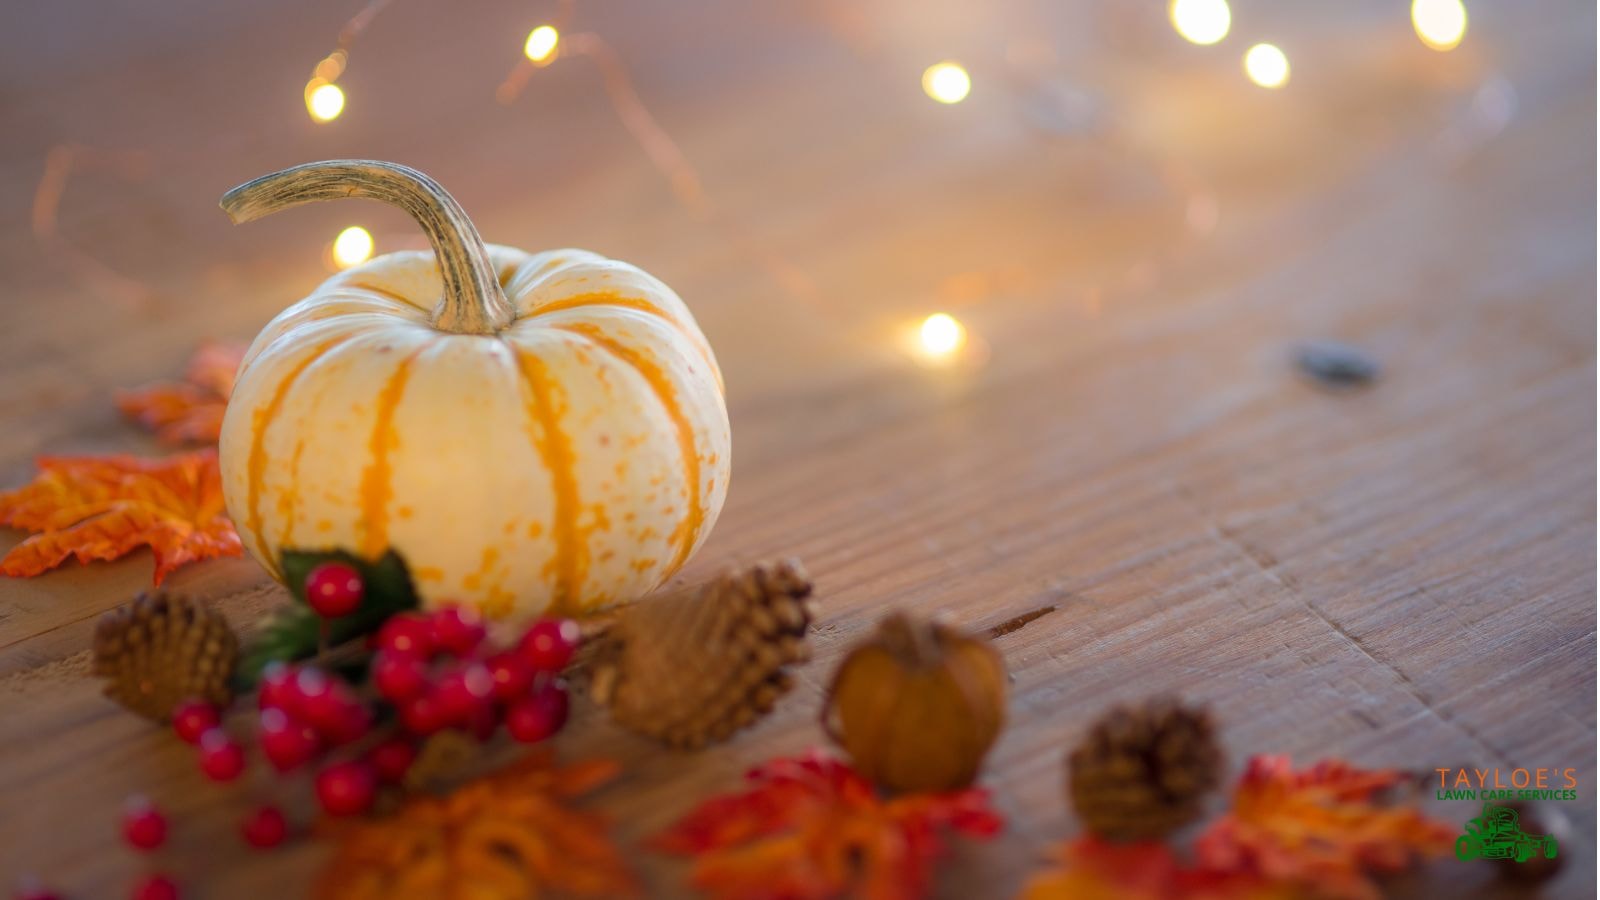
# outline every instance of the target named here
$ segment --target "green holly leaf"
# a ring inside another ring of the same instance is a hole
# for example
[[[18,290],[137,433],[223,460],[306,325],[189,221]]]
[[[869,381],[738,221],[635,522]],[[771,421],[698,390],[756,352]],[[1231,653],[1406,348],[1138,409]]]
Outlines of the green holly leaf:
[[[272,615],[243,652],[235,676],[236,691],[252,690],[264,667],[274,661],[289,662],[314,656],[324,644],[331,647],[374,633],[391,615],[419,608],[419,598],[403,557],[391,550],[375,561],[343,551],[315,551],[283,550],[280,560],[286,586],[295,600]],[[305,580],[314,568],[329,561],[347,564],[359,571],[365,588],[361,605],[348,615],[325,620],[305,601]]]

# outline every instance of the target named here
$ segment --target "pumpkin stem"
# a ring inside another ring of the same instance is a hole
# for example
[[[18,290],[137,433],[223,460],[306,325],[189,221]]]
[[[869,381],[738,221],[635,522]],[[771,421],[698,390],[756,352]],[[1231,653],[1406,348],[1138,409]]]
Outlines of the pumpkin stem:
[[[445,293],[433,314],[434,325],[443,330],[466,334],[494,334],[511,323],[515,311],[503,292],[481,236],[457,201],[429,176],[403,165],[373,160],[333,160],[300,165],[249,181],[226,192],[219,203],[235,224],[248,222],[281,210],[309,202],[350,198],[374,199],[399,207],[414,218],[429,238],[440,268]]]

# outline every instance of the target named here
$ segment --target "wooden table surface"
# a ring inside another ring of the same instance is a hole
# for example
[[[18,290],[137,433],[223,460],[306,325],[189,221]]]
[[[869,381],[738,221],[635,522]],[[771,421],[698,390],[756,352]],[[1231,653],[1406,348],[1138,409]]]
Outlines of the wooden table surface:
[[[962,851],[941,877],[941,897],[1009,897],[1048,845],[1077,831],[1062,793],[1062,752],[1107,705],[1170,690],[1213,706],[1235,770],[1253,752],[1344,757],[1367,766],[1576,767],[1580,784],[1566,871],[1548,896],[1592,896],[1595,888],[1595,8],[1578,2],[1474,3],[1467,41],[1451,54],[1422,47],[1399,0],[1311,5],[1239,0],[1228,41],[1208,49],[1181,42],[1157,2],[850,3],[845,0],[575,4],[566,32],[594,31],[615,46],[648,106],[698,174],[707,204],[687,208],[623,127],[591,60],[571,57],[537,72],[514,104],[494,100],[529,28],[561,11],[553,2],[398,0],[353,45],[344,117],[324,127],[308,121],[300,91],[357,2],[12,4],[0,11],[0,212],[0,483],[24,482],[38,453],[160,452],[112,408],[112,390],[174,375],[203,336],[246,338],[326,275],[322,254],[339,227],[359,221],[388,249],[421,244],[401,213],[369,203],[324,204],[233,229],[214,205],[227,186],[298,161],[347,156],[385,157],[423,168],[453,190],[490,240],[530,248],[580,245],[640,264],[674,286],[693,308],[724,367],[736,448],[731,495],[714,535],[678,580],[691,584],[730,564],[797,555],[815,575],[825,613],[799,687],[768,721],[725,746],[689,756],[664,752],[583,712],[558,742],[562,755],[618,757],[627,774],[596,799],[631,843],[654,832],[757,761],[817,744],[819,691],[843,649],[896,606],[982,627],[1046,605],[1057,610],[999,641],[1013,674],[1011,719],[984,777],[1012,824],[1002,841]],[[167,865],[200,897],[299,895],[323,857],[315,845],[255,856],[231,834],[246,798],[203,783],[185,747],[100,697],[85,651],[95,618],[147,585],[153,565],[145,555],[0,584],[0,876],[34,872],[77,897],[119,896],[142,864],[116,840],[116,813],[129,791],[150,792],[179,820]],[[285,596],[252,561],[190,566],[170,579],[246,624]],[[1362,389],[1329,391],[1295,372],[1293,347],[1323,337],[1355,343],[1381,362],[1382,377]],[[975,339],[955,365],[925,365],[905,350],[909,329],[939,308],[961,317]],[[1445,860],[1392,889],[1417,897],[1499,895],[1488,866]],[[37,235],[29,211],[52,147],[79,147],[53,232]],[[1270,38],[1290,53],[1294,77],[1283,91],[1256,89],[1238,69],[1243,47]],[[976,85],[966,103],[940,107],[919,91],[921,69],[947,56],[964,61]],[[682,866],[638,853],[652,896],[681,895]],[[1470,803],[1428,802],[1452,823],[1477,813]]]

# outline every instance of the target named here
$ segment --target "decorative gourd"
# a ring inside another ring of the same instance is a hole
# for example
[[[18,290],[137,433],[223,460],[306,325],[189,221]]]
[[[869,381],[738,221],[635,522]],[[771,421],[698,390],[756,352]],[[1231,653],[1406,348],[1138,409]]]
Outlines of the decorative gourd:
[[[579,613],[639,598],[678,570],[709,533],[724,501],[730,470],[730,436],[720,374],[708,344],[685,305],[667,286],[634,266],[577,249],[535,253],[484,244],[458,203],[427,175],[390,162],[341,160],[302,165],[243,184],[223,195],[222,206],[237,224],[310,201],[357,197],[393,203],[417,219],[434,250],[390,253],[335,276],[271,321],[244,358],[222,427],[220,454],[225,500],[247,549],[280,580],[279,549],[345,548],[374,558],[393,547],[408,561],[425,605],[466,601],[492,617]]]
[[[941,792],[965,788],[975,779],[1005,720],[1007,675],[1003,660],[991,643],[981,636],[965,634],[943,625],[896,612],[881,620],[877,632],[849,650],[837,669],[824,701],[822,724],[827,734],[847,752],[859,774],[889,792]]]

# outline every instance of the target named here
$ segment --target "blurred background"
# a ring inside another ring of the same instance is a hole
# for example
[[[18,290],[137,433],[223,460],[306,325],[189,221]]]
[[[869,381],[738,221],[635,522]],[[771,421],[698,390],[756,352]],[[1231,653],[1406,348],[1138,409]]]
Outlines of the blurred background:
[[[602,802],[634,839],[652,832],[748,764],[816,743],[815,701],[833,656],[893,604],[986,626],[1027,608],[1062,607],[1007,641],[1015,718],[991,760],[989,782],[1016,828],[1001,844],[963,857],[944,895],[963,898],[1016,886],[1046,844],[1074,830],[1059,790],[1063,742],[1107,703],[1174,688],[1215,706],[1235,761],[1255,752],[1344,755],[1368,766],[1578,766],[1584,791],[1571,813],[1580,830],[1561,893],[1594,894],[1595,12],[1593,3],[1426,0],[1003,0],[967,4],[901,0],[574,0],[278,0],[85,0],[0,6],[0,480],[21,484],[37,454],[161,450],[116,415],[113,389],[177,375],[202,338],[246,339],[342,264],[426,242],[400,211],[367,202],[321,203],[234,228],[215,204],[229,186],[296,163],[347,156],[397,160],[430,173],[460,200],[488,240],[526,249],[580,246],[640,265],[678,290],[709,336],[726,377],[735,448],[731,493],[719,527],[683,577],[692,581],[731,563],[794,553],[817,575],[826,620],[798,695],[751,735],[696,757],[667,756],[584,724],[567,746],[624,758],[631,781]],[[14,695],[7,727],[39,748],[13,770],[10,809],[40,810],[38,827],[0,827],[0,836],[44,871],[112,891],[129,864],[92,851],[110,837],[76,825],[81,811],[142,784],[195,778],[186,757],[112,712],[84,680]],[[95,617],[149,582],[144,563],[89,566],[3,586],[0,674],[28,673],[81,652]],[[250,613],[275,598],[252,561],[191,566],[169,581]],[[230,850],[195,854],[196,878],[238,897],[281,877],[273,864]],[[1297,347],[1327,341],[1370,381],[1354,386],[1297,364]],[[1448,861],[1414,896],[1491,893],[1485,872]],[[94,747],[121,766],[58,766],[52,746]],[[234,826],[220,799],[194,800],[221,828]]]
[[[6,210],[0,257],[12,284],[3,327],[11,391],[6,458],[60,445],[58,404],[88,393],[94,375],[153,376],[196,334],[246,337],[330,271],[332,242],[349,225],[364,229],[375,252],[425,245],[408,219],[374,204],[323,205],[242,229],[229,228],[214,202],[229,185],[300,161],[353,156],[399,160],[433,174],[459,197],[489,240],[529,248],[580,245],[635,262],[677,287],[734,369],[730,399],[738,406],[784,388],[797,365],[826,383],[910,359],[956,369],[1012,352],[1068,356],[1112,338],[1124,317],[1203,308],[1208,292],[1334,235],[1375,200],[1447,174],[1468,184],[1483,152],[1521,152],[1575,164],[1559,190],[1575,250],[1587,246],[1588,124],[1541,125],[1533,144],[1492,143],[1524,113],[1561,102],[1591,72],[1593,8],[1581,3],[1484,4],[1469,11],[1456,2],[1187,2],[850,3],[426,2],[148,3],[11,4],[0,14],[6,134],[0,189]],[[1456,314],[1444,220],[1371,222],[1411,250],[1404,274],[1342,266],[1343,281],[1263,287],[1306,334],[1331,332],[1351,305],[1427,286],[1439,328]],[[1447,216],[1486,216],[1496,202],[1455,196]],[[1052,340],[1012,349],[1004,338],[1044,326]],[[90,359],[53,353],[60,341],[98,343]],[[28,416],[42,389],[50,409]]]

